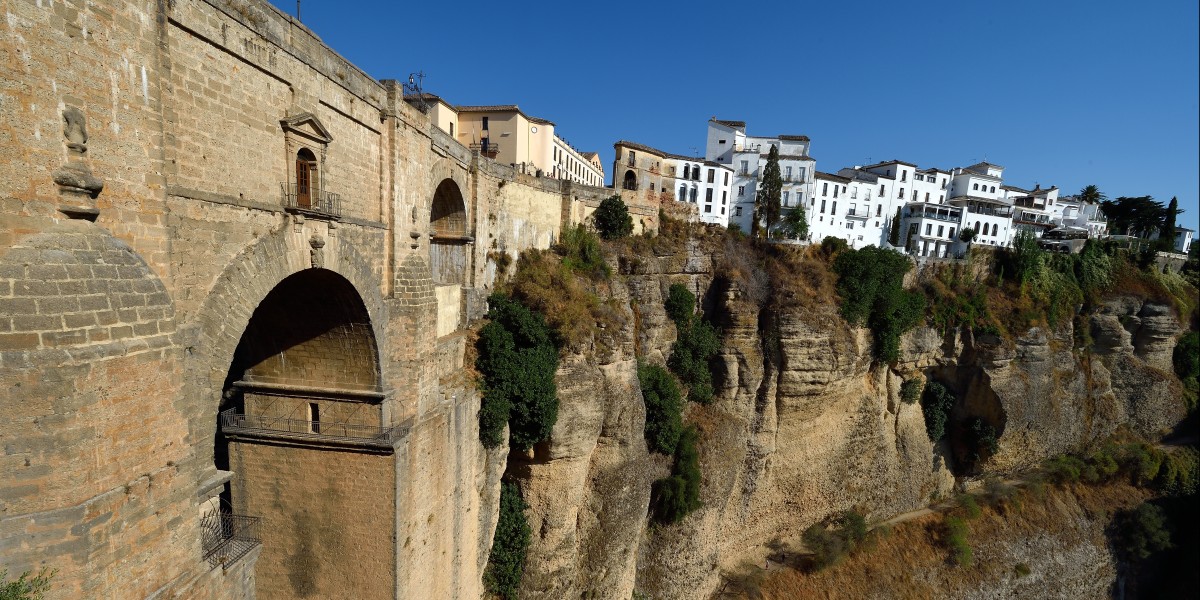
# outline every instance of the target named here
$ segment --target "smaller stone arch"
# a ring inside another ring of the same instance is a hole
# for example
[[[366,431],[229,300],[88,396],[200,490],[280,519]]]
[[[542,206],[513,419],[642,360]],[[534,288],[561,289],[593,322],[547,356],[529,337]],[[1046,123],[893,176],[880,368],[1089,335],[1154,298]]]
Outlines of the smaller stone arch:
[[[637,190],[637,178],[633,170],[627,170],[624,175],[622,187],[628,190]]]
[[[453,179],[446,179],[441,181],[435,190],[430,212],[430,224],[434,237],[466,237],[467,233],[466,220],[466,207],[461,190]]]

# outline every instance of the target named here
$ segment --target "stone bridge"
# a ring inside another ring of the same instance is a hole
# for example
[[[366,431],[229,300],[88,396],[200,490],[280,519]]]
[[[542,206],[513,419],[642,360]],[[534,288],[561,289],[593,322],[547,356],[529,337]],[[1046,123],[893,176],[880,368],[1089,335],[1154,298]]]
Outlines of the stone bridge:
[[[241,0],[0,0],[5,13],[0,58],[0,415],[0,566],[13,575],[32,569],[57,569],[50,598],[478,598],[495,519],[505,451],[486,452],[477,440],[479,396],[462,372],[466,325],[483,314],[502,256],[551,245],[564,226],[581,223],[611,190],[533,177],[470,152],[403,101],[400,85],[374,80],[324,45],[311,31],[264,2]],[[657,228],[658,202],[622,191],[640,230]]]

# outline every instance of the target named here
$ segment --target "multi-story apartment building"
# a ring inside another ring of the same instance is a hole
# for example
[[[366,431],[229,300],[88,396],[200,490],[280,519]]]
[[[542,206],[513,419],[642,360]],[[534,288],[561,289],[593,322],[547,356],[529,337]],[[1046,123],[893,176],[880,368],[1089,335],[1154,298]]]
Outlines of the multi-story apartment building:
[[[425,94],[405,96],[405,101],[428,113],[435,125],[461,143],[500,163],[526,167],[527,172],[597,187],[604,186],[604,168],[597,153],[581,153],[556,134],[556,124],[549,120],[528,115],[516,105],[455,106],[434,94]]]
[[[728,219],[729,225],[736,225],[744,231],[750,231],[754,215],[754,209],[758,186],[772,145],[778,149],[780,170],[783,181],[781,200],[783,212],[804,206],[812,197],[815,161],[809,154],[810,139],[803,135],[779,135],[772,137],[747,136],[745,122],[720,120],[713,117],[708,123],[705,158],[709,161],[732,168],[734,174],[732,183],[733,199],[732,211]]]
[[[728,166],[698,157],[690,157],[668,153],[642,144],[622,140],[614,143],[614,187],[619,186],[625,189],[656,192],[680,202],[687,202],[695,205],[701,222],[725,226],[728,222],[731,199],[731,187],[734,181],[733,170]]]

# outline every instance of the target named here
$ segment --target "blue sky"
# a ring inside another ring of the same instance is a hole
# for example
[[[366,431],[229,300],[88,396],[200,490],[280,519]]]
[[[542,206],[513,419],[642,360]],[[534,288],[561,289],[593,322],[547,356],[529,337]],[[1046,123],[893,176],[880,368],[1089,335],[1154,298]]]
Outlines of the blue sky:
[[[1176,195],[1184,212],[1179,223],[1197,230],[1200,166],[1200,10],[1195,0],[1138,3],[1055,1],[888,3],[685,3],[647,2],[616,4],[557,2],[496,3],[302,0],[302,21],[334,49],[374,77],[402,79],[417,69],[426,72],[425,88],[455,104],[518,104],[528,113],[557,122],[557,132],[581,150],[597,150],[610,170],[614,141],[624,138],[685,155],[703,147],[708,117],[747,121],[750,135],[805,134],[812,138],[811,151],[821,171],[894,158],[947,169],[984,160],[1005,166],[1005,182],[1018,186],[1057,185],[1069,194],[1093,182],[1110,197],[1150,194],[1164,203]],[[274,4],[294,16],[296,3],[276,0]]]

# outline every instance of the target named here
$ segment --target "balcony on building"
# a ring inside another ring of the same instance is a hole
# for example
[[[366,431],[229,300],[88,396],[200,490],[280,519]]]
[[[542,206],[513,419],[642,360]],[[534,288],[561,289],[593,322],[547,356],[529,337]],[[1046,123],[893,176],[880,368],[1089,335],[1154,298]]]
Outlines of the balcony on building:
[[[488,138],[484,138],[479,141],[469,144],[469,148],[473,151],[479,152],[480,154],[489,158],[495,159],[500,149],[498,142],[493,142]]]
[[[226,569],[261,545],[261,539],[258,532],[259,518],[257,517],[215,511],[201,517],[202,555],[212,568],[220,566]]]
[[[962,208],[943,205],[933,205],[916,202],[907,205],[905,211],[907,217],[915,219],[930,219],[954,223],[960,222],[962,213]]]
[[[228,437],[249,437],[288,440],[298,442],[315,442],[324,445],[343,445],[391,449],[396,441],[406,433],[408,427],[403,425],[388,427],[382,426],[378,423],[339,421],[317,418],[295,418],[286,414],[247,414],[235,407],[220,413],[221,431]]]
[[[323,218],[336,219],[341,218],[341,199],[339,194],[331,192],[302,183],[295,183],[281,182],[281,193],[285,211]]]

